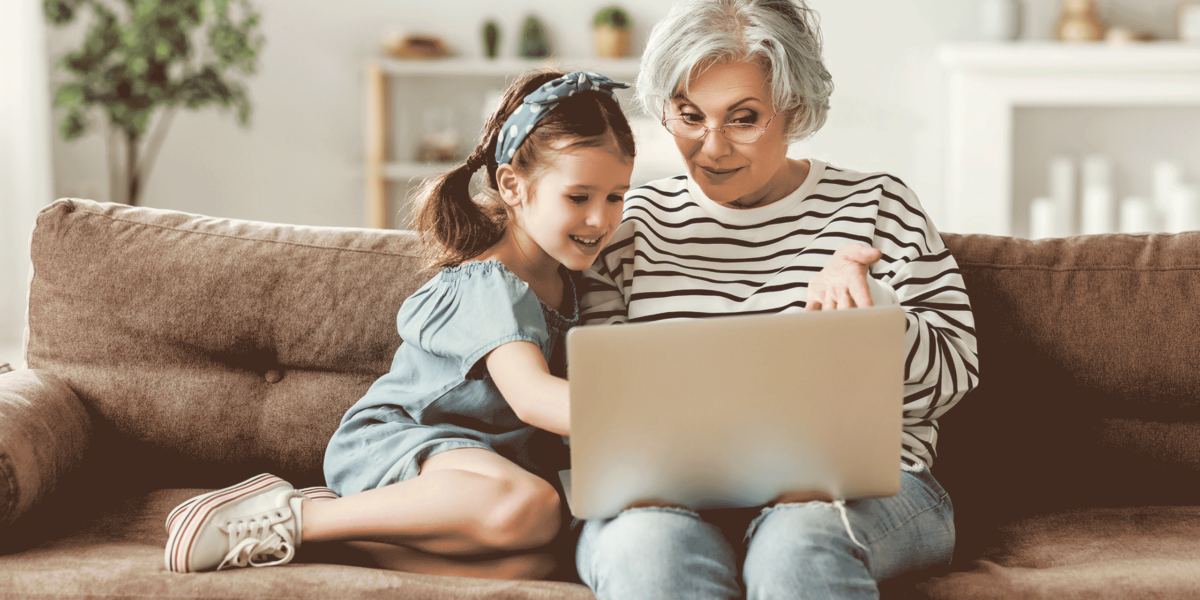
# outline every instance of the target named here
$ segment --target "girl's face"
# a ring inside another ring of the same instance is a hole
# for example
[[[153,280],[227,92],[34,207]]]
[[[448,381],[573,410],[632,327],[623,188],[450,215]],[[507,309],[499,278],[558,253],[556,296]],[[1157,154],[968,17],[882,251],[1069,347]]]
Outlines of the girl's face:
[[[611,238],[621,220],[624,193],[628,191],[634,162],[620,155],[613,144],[602,147],[576,147],[558,151],[531,188],[525,186],[516,203],[510,202],[515,208],[517,225],[526,236],[536,243],[545,256],[571,270],[580,271],[591,266],[601,250]]]
[[[784,135],[788,115],[776,114],[767,77],[759,65],[745,61],[715,64],[690,80],[688,87],[681,86],[665,109],[665,118],[681,118],[717,129],[728,123],[749,123],[767,129],[758,140],[747,143],[734,143],[714,129],[697,141],[674,137],[692,178],[708,198],[720,204],[736,208],[748,208],[765,205],[780,199],[792,191],[786,187],[789,169],[786,157],[787,146]]]

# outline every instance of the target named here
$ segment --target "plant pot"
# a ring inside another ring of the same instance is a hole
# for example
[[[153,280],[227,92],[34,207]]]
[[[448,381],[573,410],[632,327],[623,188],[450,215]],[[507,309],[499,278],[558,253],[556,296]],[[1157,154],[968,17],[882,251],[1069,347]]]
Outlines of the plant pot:
[[[1103,40],[1105,36],[1105,25],[1095,14],[1096,5],[1094,0],[1063,0],[1062,13],[1056,28],[1056,38],[1061,41],[1074,42],[1086,42]]]
[[[593,33],[596,55],[600,58],[620,58],[628,56],[629,40],[629,33],[628,29],[606,26],[594,26]]]

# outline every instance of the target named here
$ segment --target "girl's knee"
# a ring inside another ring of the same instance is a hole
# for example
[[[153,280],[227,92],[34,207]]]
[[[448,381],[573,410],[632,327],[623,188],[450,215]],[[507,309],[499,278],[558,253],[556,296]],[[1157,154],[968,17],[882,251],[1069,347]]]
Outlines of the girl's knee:
[[[561,525],[561,509],[559,494],[548,482],[531,474],[496,480],[495,501],[480,521],[477,536],[481,543],[497,550],[522,550],[546,545],[555,539]]]

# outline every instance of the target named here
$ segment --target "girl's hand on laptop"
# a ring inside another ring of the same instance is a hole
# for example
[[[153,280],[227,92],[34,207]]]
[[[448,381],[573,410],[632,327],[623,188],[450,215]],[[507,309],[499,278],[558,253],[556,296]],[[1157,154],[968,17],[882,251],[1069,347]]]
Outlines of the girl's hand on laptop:
[[[837,249],[823,269],[813,277],[808,286],[805,311],[838,310],[859,307],[871,307],[873,304],[867,279],[868,267],[882,258],[881,250],[861,244],[847,244]]]

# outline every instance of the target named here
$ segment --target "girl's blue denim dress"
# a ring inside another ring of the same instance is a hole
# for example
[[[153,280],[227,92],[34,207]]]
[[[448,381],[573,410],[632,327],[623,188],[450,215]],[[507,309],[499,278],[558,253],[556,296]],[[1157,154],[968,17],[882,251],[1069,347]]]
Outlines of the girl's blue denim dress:
[[[459,448],[488,448],[559,487],[557,472],[569,467],[569,450],[562,437],[521,422],[496,387],[482,359],[494,348],[512,341],[529,341],[539,346],[553,375],[566,377],[565,333],[579,322],[576,273],[566,271],[564,292],[573,308],[570,319],[540,302],[526,283],[497,261],[478,261],[444,269],[403,303],[396,320],[402,341],[389,372],[376,381],[361,400],[348,410],[327,446],[324,468],[327,484],[342,497],[416,477],[424,460],[437,453]]]

